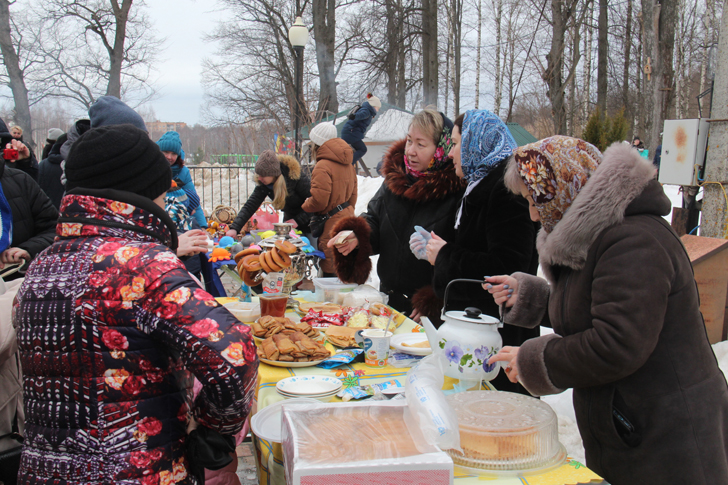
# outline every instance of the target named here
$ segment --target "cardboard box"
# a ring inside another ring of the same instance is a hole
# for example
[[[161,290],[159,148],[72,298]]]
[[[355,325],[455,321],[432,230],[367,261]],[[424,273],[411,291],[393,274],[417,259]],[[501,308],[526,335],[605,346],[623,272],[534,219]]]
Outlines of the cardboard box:
[[[282,426],[284,463],[287,485],[332,485],[375,484],[453,485],[453,462],[449,456],[432,445],[425,445],[421,434],[411,433],[404,423],[403,414],[407,407],[405,400],[356,403],[315,404],[310,407],[283,408]]]

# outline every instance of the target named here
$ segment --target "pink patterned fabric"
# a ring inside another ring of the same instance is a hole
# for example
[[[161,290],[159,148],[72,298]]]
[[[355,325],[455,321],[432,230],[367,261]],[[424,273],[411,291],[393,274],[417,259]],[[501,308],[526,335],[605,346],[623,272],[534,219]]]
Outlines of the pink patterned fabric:
[[[170,241],[171,235],[164,223],[152,213],[131,204],[83,195],[67,195],[63,201],[57,241],[32,262],[17,298],[14,313],[24,373],[24,393],[26,409],[26,439],[21,461],[20,484],[144,484],[193,483],[184,450],[187,424],[192,414],[200,424],[226,434],[235,434],[243,427],[253,399],[258,361],[250,331],[191,279],[182,262],[161,241]],[[192,399],[192,374],[203,383],[199,397]]]

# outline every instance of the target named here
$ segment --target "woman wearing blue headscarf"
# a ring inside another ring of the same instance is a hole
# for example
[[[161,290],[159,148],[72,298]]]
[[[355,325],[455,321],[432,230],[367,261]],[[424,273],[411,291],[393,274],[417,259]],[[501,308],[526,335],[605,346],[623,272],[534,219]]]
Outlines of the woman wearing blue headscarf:
[[[494,114],[486,110],[471,110],[460,116],[454,122],[452,147],[449,153],[457,175],[467,181],[467,187],[455,218],[455,236],[446,241],[433,232],[426,248],[427,259],[434,267],[433,287],[438,297],[442,298],[447,285],[451,280],[459,278],[481,279],[485,276],[518,272],[536,274],[538,259],[535,247],[537,223],[531,222],[527,202],[509,192],[502,181],[507,160],[518,146],[505,124]],[[477,307],[485,314],[498,317],[498,308],[493,299],[489,300],[483,296],[479,286],[472,284],[461,284],[448,294],[448,310],[462,310],[468,307]],[[504,345],[517,346],[526,340],[540,335],[538,329],[527,329],[506,325],[500,331]],[[510,382],[503,372],[492,382],[498,390],[527,393],[522,386]],[[417,249],[417,238],[413,238],[413,250]]]

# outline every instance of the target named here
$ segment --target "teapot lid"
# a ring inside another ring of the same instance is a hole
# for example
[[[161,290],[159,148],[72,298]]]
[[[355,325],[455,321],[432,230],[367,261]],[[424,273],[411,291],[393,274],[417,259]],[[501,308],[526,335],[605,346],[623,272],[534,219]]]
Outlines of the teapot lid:
[[[456,320],[470,323],[481,324],[486,324],[491,325],[499,323],[499,319],[482,313],[478,308],[473,307],[469,307],[462,311],[447,311],[444,316]]]

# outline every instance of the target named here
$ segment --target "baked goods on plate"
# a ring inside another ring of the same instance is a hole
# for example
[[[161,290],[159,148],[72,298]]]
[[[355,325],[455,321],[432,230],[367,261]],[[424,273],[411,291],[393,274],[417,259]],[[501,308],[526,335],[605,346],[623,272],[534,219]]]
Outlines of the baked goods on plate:
[[[394,335],[390,341],[390,346],[400,352],[415,355],[430,355],[432,352],[429,342],[425,333],[408,333],[406,334]]]
[[[341,326],[330,326],[325,329],[326,338],[334,345],[338,347],[350,347],[357,346],[355,335],[358,329],[354,328]]]
[[[325,348],[324,344],[316,341],[310,338],[301,332],[295,332],[288,335],[281,334],[279,333],[265,339],[257,348],[257,352],[261,361],[272,365],[284,367],[303,367],[299,365],[288,365],[291,364],[299,364],[316,365],[330,356],[331,352]]]

